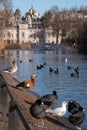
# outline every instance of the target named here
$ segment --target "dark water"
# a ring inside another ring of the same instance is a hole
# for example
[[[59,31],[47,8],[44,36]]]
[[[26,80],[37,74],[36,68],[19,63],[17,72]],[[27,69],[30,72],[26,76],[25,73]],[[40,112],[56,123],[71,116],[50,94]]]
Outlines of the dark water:
[[[31,90],[34,92],[40,95],[41,96],[48,93],[52,93],[53,90],[56,90],[59,96],[59,100],[57,104],[54,106],[56,107],[61,105],[62,101],[67,101],[67,102],[72,99],[76,100],[81,105],[84,107],[86,116],[85,120],[81,125],[82,130],[86,130],[87,128],[87,87],[87,56],[80,54],[77,53],[77,51],[68,49],[64,50],[60,49],[57,51],[38,51],[16,50],[7,50],[4,52],[4,56],[1,56],[0,59],[0,70],[2,70],[11,64],[15,56],[17,59],[18,71],[14,74],[13,75],[20,81],[22,81],[26,79],[30,79],[31,74],[35,74],[38,76],[36,80],[36,86]],[[68,64],[70,66],[77,67],[78,65],[80,71],[79,78],[73,77],[70,76],[70,73],[74,71],[72,70],[68,70],[67,68]],[[49,67],[51,67],[55,70],[58,66],[59,70],[59,74],[50,73],[49,71]],[[44,64],[42,63],[46,63],[46,65],[41,70],[37,70],[37,65]],[[65,116],[68,117],[69,114],[67,110],[67,112]],[[29,59],[33,59],[33,61],[29,63]],[[21,59],[22,63],[19,62]],[[67,58],[67,63],[66,61]]]

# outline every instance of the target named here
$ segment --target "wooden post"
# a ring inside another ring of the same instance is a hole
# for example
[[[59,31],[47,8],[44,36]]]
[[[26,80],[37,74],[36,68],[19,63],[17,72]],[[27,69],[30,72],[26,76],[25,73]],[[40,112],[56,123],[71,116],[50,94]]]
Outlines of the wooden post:
[[[7,94],[6,85],[4,84],[0,86],[0,111],[3,115],[4,116],[8,115],[7,114]]]
[[[16,102],[13,100],[11,100],[9,104],[9,110],[8,119],[9,117],[8,122],[8,130],[18,130],[19,128],[19,119],[18,114],[16,110]]]

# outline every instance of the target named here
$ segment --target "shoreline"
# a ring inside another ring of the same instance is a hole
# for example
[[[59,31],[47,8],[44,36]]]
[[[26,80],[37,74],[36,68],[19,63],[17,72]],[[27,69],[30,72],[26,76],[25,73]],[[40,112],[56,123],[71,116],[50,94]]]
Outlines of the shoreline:
[[[25,89],[16,89],[15,86],[18,82],[17,79],[16,79],[10,75],[6,74],[7,73],[2,73],[2,75],[4,78],[4,79],[7,83],[8,84],[10,85],[9,88],[15,99],[21,107],[21,109],[26,118],[27,121],[31,124],[32,128],[32,130],[38,130],[43,128],[38,128],[37,126],[33,126],[34,121],[35,122],[41,124],[42,120],[40,118],[37,122],[37,119],[33,117],[32,116],[29,111],[30,107],[33,102],[35,102],[36,99],[38,99],[38,95],[30,91],[26,91]],[[48,113],[46,119],[44,119],[45,126],[45,130],[76,130],[76,128],[65,118],[67,117],[60,117],[62,118],[58,117],[59,118],[54,117],[49,114]],[[2,129],[0,129],[0,130],[4,130]],[[0,123],[1,125],[1,121]],[[3,127],[5,127],[4,125]]]

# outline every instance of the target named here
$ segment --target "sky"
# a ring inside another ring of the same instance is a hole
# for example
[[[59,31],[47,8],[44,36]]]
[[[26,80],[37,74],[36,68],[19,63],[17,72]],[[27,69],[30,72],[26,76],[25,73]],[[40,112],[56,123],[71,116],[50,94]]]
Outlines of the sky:
[[[50,7],[57,6],[58,6],[59,10],[65,9],[63,8],[69,9],[73,7],[77,7],[78,8],[83,7],[87,7],[87,0],[12,0],[13,2],[13,8],[14,12],[17,8],[19,8],[23,16],[26,12],[28,12],[32,5],[34,8],[36,12],[37,10],[38,14],[39,12],[41,16],[47,11],[50,9],[52,8]]]

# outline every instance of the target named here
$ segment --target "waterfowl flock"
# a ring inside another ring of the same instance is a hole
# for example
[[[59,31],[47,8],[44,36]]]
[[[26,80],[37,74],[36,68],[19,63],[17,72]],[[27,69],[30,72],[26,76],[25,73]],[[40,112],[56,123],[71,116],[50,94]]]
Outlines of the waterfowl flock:
[[[15,73],[18,69],[17,62],[17,58],[14,58],[13,62],[12,60],[13,66],[7,68],[2,71],[3,72],[11,74]],[[71,77],[75,77],[79,78],[80,73],[79,72],[79,67],[77,67],[79,66],[75,67],[68,65],[67,68],[69,70],[72,70],[72,72],[70,71],[70,75]],[[48,69],[48,72],[50,72],[50,74],[59,74],[60,72],[60,71],[58,67],[54,68],[52,68],[51,65]],[[40,70],[46,66],[47,66],[47,63],[45,62],[43,63],[42,63],[38,65],[36,65],[36,69],[39,70]],[[35,61],[31,58],[27,61],[31,62]],[[22,63],[24,61],[20,60],[19,59],[19,63]],[[67,61],[67,58],[64,60]]]
[[[32,116],[37,119],[42,119],[42,125],[43,129],[45,125],[44,122],[44,118],[45,120],[48,115],[49,114],[54,117],[57,117],[57,119],[61,117],[64,117],[68,111],[70,114],[67,119],[68,119],[70,123],[74,125],[77,130],[81,130],[81,127],[80,126],[83,121],[84,121],[85,117],[84,108],[78,103],[76,103],[78,102],[74,100],[70,100],[69,102],[64,101],[62,102],[62,106],[60,107],[53,108],[56,103],[57,105],[58,100],[58,96],[56,91],[52,91],[54,92],[51,94],[44,95],[40,98],[35,101],[31,106],[30,109],[29,109]],[[38,128],[40,124],[37,124]],[[67,111],[67,107],[68,105],[68,109]],[[55,96],[56,93],[56,98]],[[54,100],[55,102],[52,101]],[[35,125],[34,123],[33,125]]]
[[[69,102],[64,101],[63,100],[62,105],[63,106],[59,107],[54,108],[55,104],[57,104],[58,100],[58,96],[56,91],[54,90],[51,94],[47,94],[42,96],[42,97],[38,99],[32,104],[30,108],[30,112],[33,117],[37,119],[42,119],[42,124],[44,128],[44,123],[43,119],[45,119],[47,114],[51,114],[52,116],[61,117],[65,116],[65,115],[67,111],[67,104],[68,106],[68,111],[71,115],[68,118],[69,122],[73,124],[78,130],[81,130],[80,126],[83,121],[84,121],[85,117],[84,110],[82,106],[74,100],[70,100]],[[18,83],[15,87],[17,88],[21,87],[23,88],[30,89],[34,87],[35,85],[35,80],[37,76],[36,74],[32,74],[30,79],[28,79]],[[79,79],[79,67],[67,66],[67,69],[71,71],[68,72],[70,72],[70,76],[73,77],[78,77]],[[16,59],[14,59],[13,64],[13,66],[8,68],[2,71],[5,73],[9,73],[10,74],[15,73],[18,69]],[[58,67],[56,68],[49,67],[48,71],[50,75],[51,74],[60,74],[59,68]],[[45,67],[46,65],[47,67],[47,63],[43,62],[45,63],[36,66],[36,68],[38,71]],[[29,62],[33,62],[33,59],[29,59]],[[21,63],[24,61],[20,60],[19,62]],[[67,63],[67,60],[66,61]]]
[[[70,73],[71,77],[75,77],[79,78],[79,67],[78,66],[74,68],[75,67],[69,66],[67,66],[68,71],[69,70],[73,70],[74,71]]]

